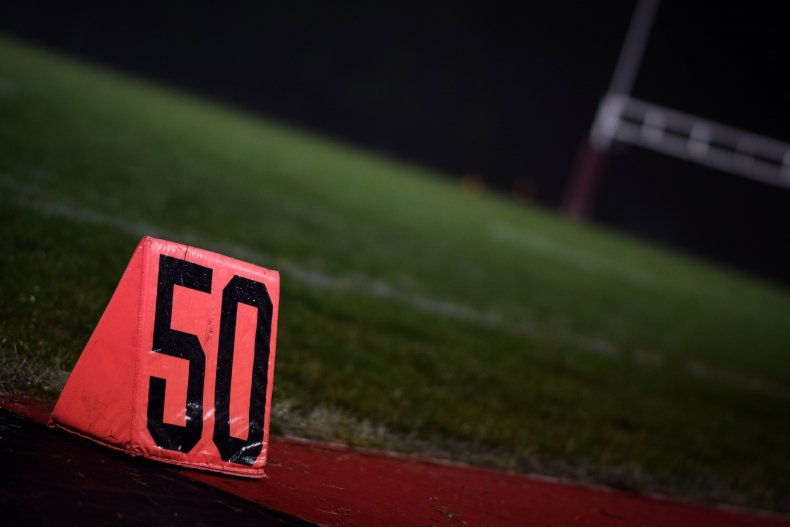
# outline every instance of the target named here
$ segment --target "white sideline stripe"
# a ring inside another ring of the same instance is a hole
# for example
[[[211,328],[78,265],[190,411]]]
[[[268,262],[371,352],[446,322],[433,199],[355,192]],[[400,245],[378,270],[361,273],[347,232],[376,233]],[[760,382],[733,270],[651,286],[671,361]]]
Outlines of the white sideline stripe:
[[[212,247],[231,256],[253,262],[271,262],[291,278],[304,285],[336,291],[360,294],[401,304],[422,312],[440,315],[466,322],[504,330],[516,335],[537,338],[546,337],[530,325],[512,323],[495,311],[481,311],[459,303],[417,295],[399,293],[385,281],[357,275],[342,277],[334,276],[308,269],[291,261],[269,256],[240,244],[207,240],[192,232],[177,233],[142,222],[133,222],[109,216],[83,206],[71,206],[64,203],[56,203],[43,197],[40,188],[34,185],[26,185],[4,174],[0,174],[0,185],[36,196],[18,196],[14,203],[24,208],[46,216],[111,227],[134,236],[150,236],[182,240],[190,245]],[[776,386],[757,379],[726,372],[710,367],[699,361],[693,360],[684,365],[684,371],[698,380],[723,384],[732,387],[790,400],[790,394]],[[623,356],[622,350],[603,337],[571,334],[567,331],[554,329],[551,338],[572,344],[582,351],[615,360]],[[634,357],[635,363],[643,367],[658,367],[664,364],[663,356],[644,352]]]
[[[353,292],[406,304],[418,310],[471,322],[497,326],[504,323],[503,317],[494,311],[480,311],[458,303],[411,294],[398,293],[387,281],[357,275],[345,276],[335,276],[308,269],[289,260],[269,256],[240,244],[208,240],[192,232],[175,232],[142,222],[135,222],[109,216],[86,207],[53,202],[43,197],[39,188],[34,185],[26,185],[0,174],[0,183],[16,190],[36,195],[14,200],[17,205],[47,216],[111,227],[134,236],[150,236],[174,239],[196,246],[213,248],[234,257],[255,262],[266,262],[277,267],[291,278],[307,286],[345,292]]]
[[[142,222],[135,222],[109,216],[86,207],[56,202],[43,195],[42,189],[38,185],[24,183],[0,173],[0,184],[27,196],[18,196],[15,203],[25,208],[47,216],[111,227],[134,236],[148,235],[176,240],[199,247],[211,247],[230,256],[253,262],[264,262],[277,268],[294,280],[306,286],[342,292],[360,294],[401,304],[421,312],[438,315],[466,322],[504,330],[516,335],[534,338],[547,338],[531,323],[524,321],[517,323],[508,320],[499,312],[492,310],[483,311],[453,301],[400,292],[384,280],[367,277],[361,275],[335,276],[309,269],[287,259],[275,258],[240,244],[208,240],[192,232],[175,232]],[[606,357],[617,357],[621,353],[615,346],[601,337],[577,335],[554,328],[551,334],[552,339],[568,342],[583,351]]]
[[[527,251],[557,258],[561,260],[584,270],[623,279],[643,285],[653,286],[658,282],[655,276],[633,266],[611,259],[604,258],[588,252],[557,243],[551,239],[532,232],[518,229],[506,223],[496,222],[489,227],[489,236],[493,239]]]
[[[12,81],[8,79],[0,78],[0,96],[9,96],[15,94],[17,90],[17,85]]]

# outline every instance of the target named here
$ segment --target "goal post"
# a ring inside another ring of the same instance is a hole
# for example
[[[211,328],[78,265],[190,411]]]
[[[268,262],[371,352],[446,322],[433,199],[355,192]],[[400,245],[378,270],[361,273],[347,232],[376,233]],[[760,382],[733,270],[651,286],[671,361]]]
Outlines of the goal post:
[[[633,145],[684,160],[779,187],[790,188],[790,144],[636,98],[630,95],[658,5],[658,0],[640,0],[637,4],[608,90],[599,104],[591,130],[578,155],[564,197],[562,208],[570,217],[581,218],[589,216],[597,190],[601,183],[610,147],[615,142]]]

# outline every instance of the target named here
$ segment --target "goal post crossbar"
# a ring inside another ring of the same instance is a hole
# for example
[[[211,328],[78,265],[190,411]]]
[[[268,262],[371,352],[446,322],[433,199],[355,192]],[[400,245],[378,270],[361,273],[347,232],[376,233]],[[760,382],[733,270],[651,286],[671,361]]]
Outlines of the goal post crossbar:
[[[784,188],[790,188],[790,144],[624,95],[611,93],[604,97],[600,104],[590,138],[591,142],[595,147],[605,151],[615,141],[638,146],[689,161]]]

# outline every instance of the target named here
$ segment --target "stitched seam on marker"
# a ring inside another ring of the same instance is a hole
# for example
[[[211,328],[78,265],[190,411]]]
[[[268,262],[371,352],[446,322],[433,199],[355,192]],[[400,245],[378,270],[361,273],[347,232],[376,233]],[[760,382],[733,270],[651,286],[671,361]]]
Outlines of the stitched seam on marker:
[[[193,468],[202,469],[218,473],[228,474],[259,479],[267,476],[263,467],[256,469],[237,467],[228,468],[224,467],[220,468],[210,464],[191,462],[185,462],[154,455],[148,455],[150,459],[187,468]],[[143,454],[140,452],[129,451],[119,446],[96,437],[82,433],[74,429],[67,427],[56,422],[53,426],[70,433],[115,450],[120,451],[135,457]]]
[[[273,396],[275,369],[277,350],[277,345],[278,327],[282,285],[281,277],[279,271],[274,271],[274,281],[277,285],[275,303],[272,320],[272,333],[270,343],[270,351],[268,371],[267,403],[268,408],[265,417],[265,449],[263,453],[263,466],[268,462],[268,449],[270,437],[270,430],[271,408]]]
[[[188,468],[197,469],[201,469],[219,473],[257,477],[260,475],[265,475],[265,467],[263,466],[256,468],[230,467],[226,464],[219,466],[203,462],[183,461],[154,454],[144,454],[145,457],[166,463],[172,464]]]
[[[264,421],[264,448],[259,457],[262,461],[261,470],[265,466],[268,460],[268,450],[270,435],[270,422],[274,383],[274,371],[276,355],[276,342],[277,326],[279,314],[281,283],[279,273],[274,271],[277,285],[277,296],[273,299],[274,305],[272,320],[272,331],[274,338],[270,335],[269,362],[267,366],[268,373]]]
[[[145,294],[147,283],[151,240],[150,238],[142,244],[142,250],[141,281],[138,295],[138,311],[137,326],[135,338],[135,347],[133,381],[132,406],[132,418],[130,424],[130,428],[129,439],[131,448],[134,449],[136,444],[135,429],[138,413],[138,392],[140,384],[140,368],[141,356],[143,352],[141,345],[144,323],[145,305]],[[142,450],[138,445],[137,449]]]

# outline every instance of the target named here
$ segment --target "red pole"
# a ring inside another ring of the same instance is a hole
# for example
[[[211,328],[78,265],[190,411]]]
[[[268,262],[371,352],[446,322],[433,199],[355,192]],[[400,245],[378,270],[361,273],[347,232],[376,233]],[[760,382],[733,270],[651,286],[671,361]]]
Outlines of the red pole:
[[[604,115],[605,109],[602,104],[598,109],[589,137],[581,147],[566,191],[562,208],[571,218],[580,219],[588,216],[591,211],[594,199],[602,178],[607,151],[614,134],[606,124],[609,116]],[[609,89],[603,101],[606,101],[609,95],[619,95],[628,96],[632,90],[649,36],[658,6],[660,0],[638,0],[615,68]]]
[[[595,198],[602,179],[605,165],[607,150],[585,139],[579,150],[565,194],[562,208],[566,214],[575,219],[582,219],[588,217],[592,209]]]

